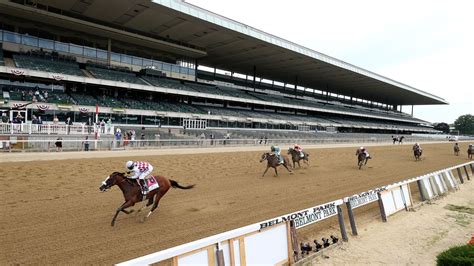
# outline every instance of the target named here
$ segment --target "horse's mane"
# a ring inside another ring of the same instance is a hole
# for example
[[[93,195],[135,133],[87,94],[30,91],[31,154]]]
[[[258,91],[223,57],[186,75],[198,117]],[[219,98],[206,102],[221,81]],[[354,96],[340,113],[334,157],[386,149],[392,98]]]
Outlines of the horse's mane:
[[[114,172],[110,175],[113,176],[118,175],[123,177],[126,181],[127,182],[132,185],[134,185],[132,186],[139,185],[135,182],[134,182],[128,178],[127,178],[125,173],[123,172]]]

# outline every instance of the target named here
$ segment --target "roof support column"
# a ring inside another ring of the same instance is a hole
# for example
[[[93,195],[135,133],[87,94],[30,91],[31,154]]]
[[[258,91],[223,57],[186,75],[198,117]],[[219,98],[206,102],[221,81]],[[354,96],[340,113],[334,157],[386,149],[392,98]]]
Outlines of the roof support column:
[[[411,116],[413,117],[414,104],[413,106],[412,104],[411,109]]]
[[[295,82],[294,87],[294,95],[296,99],[297,97],[297,89],[298,81],[298,77],[296,74],[295,79],[295,80],[294,84]]]
[[[256,67],[256,65],[254,65],[253,68],[253,89],[255,93],[256,89],[256,84],[255,86],[256,80],[256,70],[257,72]]]
[[[194,68],[195,74],[194,81],[197,82],[197,77],[198,75],[197,76],[198,71],[197,73],[198,69],[198,61],[196,58],[194,61]]]

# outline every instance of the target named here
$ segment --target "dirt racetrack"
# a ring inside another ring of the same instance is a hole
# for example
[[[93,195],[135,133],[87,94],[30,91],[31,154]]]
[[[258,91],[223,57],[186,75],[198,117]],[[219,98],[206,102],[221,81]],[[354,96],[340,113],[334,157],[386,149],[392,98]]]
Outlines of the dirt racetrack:
[[[437,144],[424,144],[423,161],[415,162],[411,155],[411,145],[371,147],[370,152],[374,158],[362,171],[356,168],[355,147],[310,149],[311,167],[297,170],[291,176],[282,167],[278,178],[270,170],[264,178],[260,178],[265,166],[258,162],[261,152],[256,151],[225,153],[165,155],[149,157],[120,157],[12,162],[1,163],[0,194],[0,264],[113,264],[208,236],[357,193],[436,170],[466,162],[466,143],[461,143],[461,156],[453,156],[451,143]],[[185,191],[173,189],[164,197],[159,208],[145,223],[140,222],[141,216],[120,214],[115,227],[109,226],[116,208],[123,202],[122,192],[116,187],[105,193],[100,193],[98,189],[101,182],[113,171],[122,171],[126,159],[149,160],[155,167],[155,172],[186,184],[197,184],[195,189]]]

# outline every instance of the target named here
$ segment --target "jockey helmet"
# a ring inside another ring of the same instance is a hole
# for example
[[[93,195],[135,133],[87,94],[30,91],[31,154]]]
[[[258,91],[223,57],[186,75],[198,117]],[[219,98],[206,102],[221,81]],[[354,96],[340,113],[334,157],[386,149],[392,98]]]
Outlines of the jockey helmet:
[[[362,146],[358,149],[363,150],[364,150],[364,147]]]
[[[275,146],[273,144],[271,147],[271,151],[274,151],[275,150]]]
[[[133,161],[127,161],[126,164],[126,168],[130,170],[132,170],[134,165]]]

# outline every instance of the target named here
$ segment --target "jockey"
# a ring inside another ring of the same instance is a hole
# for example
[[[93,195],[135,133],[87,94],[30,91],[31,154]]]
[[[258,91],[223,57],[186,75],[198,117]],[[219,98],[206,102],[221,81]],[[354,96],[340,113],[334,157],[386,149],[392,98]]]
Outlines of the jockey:
[[[153,171],[153,167],[150,163],[141,161],[137,161],[135,162],[131,161],[127,161],[126,163],[126,167],[128,171],[133,173],[133,175],[132,176],[128,176],[128,178],[133,179],[138,179],[138,183],[140,186],[143,194],[147,194],[148,190],[146,179],[152,172]]]
[[[416,149],[419,149],[421,152],[422,150],[421,146],[417,143],[415,143],[412,149],[413,149],[414,152]]]
[[[271,148],[271,152],[275,154],[276,155],[278,159],[280,164],[284,163],[283,162],[283,159],[281,155],[281,151],[279,147],[277,146],[272,145]]]
[[[370,155],[369,154],[367,149],[361,146],[356,152],[356,156],[357,156],[361,153],[365,153],[366,154],[366,158],[371,159]]]
[[[301,158],[305,157],[304,156],[303,148],[299,145],[298,144],[294,144],[294,150],[298,152],[299,152]]]

